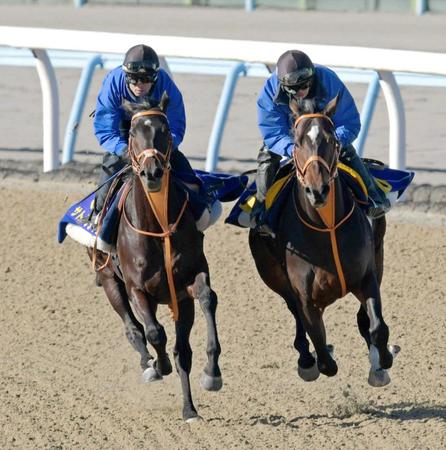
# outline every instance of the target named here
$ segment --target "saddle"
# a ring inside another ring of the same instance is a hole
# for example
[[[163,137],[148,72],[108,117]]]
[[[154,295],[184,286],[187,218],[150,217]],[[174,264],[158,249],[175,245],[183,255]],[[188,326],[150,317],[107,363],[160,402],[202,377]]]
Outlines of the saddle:
[[[415,174],[411,171],[406,171],[389,168],[379,161],[371,159],[363,159],[364,163],[374,178],[377,185],[386,195],[393,206],[402,195],[411,182]],[[294,174],[294,167],[289,159],[279,170],[272,185],[268,190],[265,201],[266,214],[265,222],[272,230],[276,231],[279,215],[284,201],[291,186],[289,182]],[[224,222],[246,229],[250,227],[250,212],[256,200],[255,196],[256,188],[254,181],[241,195]],[[358,206],[366,211],[370,207],[366,186],[358,173],[345,164],[338,162],[338,171],[342,181],[349,187]]]

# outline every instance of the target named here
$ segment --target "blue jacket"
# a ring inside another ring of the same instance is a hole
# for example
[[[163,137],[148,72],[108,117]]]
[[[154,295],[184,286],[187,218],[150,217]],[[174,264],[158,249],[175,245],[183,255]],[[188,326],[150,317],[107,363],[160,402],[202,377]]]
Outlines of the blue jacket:
[[[280,155],[290,157],[293,149],[292,126],[291,111],[288,105],[288,97],[279,88],[279,82],[275,71],[266,81],[257,101],[258,125],[264,141],[269,150]],[[322,110],[330,100],[340,93],[336,111],[332,118],[336,129],[336,134],[343,148],[350,145],[356,138],[360,130],[360,117],[352,96],[346,87],[336,74],[327,67],[316,65],[315,78],[307,98],[315,98],[319,109]]]
[[[125,81],[125,73],[119,66],[108,73],[104,80],[97,99],[94,121],[94,132],[101,146],[108,152],[121,156],[128,144],[128,130],[130,123],[130,118],[121,106],[124,99],[134,103],[140,101],[129,89]],[[178,147],[183,140],[186,126],[185,111],[181,93],[166,71],[160,68],[157,82],[144,100],[160,101],[163,92],[167,91],[170,100],[167,115],[173,140],[174,149]]]

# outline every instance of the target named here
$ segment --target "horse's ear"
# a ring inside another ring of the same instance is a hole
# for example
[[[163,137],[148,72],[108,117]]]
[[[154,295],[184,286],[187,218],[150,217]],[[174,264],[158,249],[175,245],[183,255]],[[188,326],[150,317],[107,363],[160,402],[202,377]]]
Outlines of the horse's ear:
[[[328,103],[325,107],[322,113],[331,118],[335,113],[337,105],[340,95],[339,91],[338,94],[331,100]]]
[[[160,108],[162,112],[166,113],[169,103],[169,97],[166,91],[164,91],[162,95],[161,99],[159,103],[159,108]]]
[[[128,101],[129,100],[123,100],[122,105],[123,109],[127,112],[129,116],[132,116],[138,112],[139,108],[138,104],[133,103]]]

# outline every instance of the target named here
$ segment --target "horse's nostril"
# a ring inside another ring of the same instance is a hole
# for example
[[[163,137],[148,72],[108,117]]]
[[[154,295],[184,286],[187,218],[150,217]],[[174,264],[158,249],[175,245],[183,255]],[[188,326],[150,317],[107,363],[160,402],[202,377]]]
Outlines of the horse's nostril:
[[[324,196],[328,194],[329,193],[329,189],[330,189],[328,184],[325,184],[322,188],[321,192]]]
[[[312,193],[311,192],[311,188],[309,187],[305,187],[305,192],[308,194]]]
[[[156,168],[154,173],[154,177],[157,178],[161,178],[161,177],[163,174],[163,170],[159,168]]]

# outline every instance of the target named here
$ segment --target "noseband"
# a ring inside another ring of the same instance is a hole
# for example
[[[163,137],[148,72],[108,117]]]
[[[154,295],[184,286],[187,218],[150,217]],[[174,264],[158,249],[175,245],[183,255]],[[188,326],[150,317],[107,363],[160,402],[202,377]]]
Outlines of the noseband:
[[[137,155],[134,149],[133,140],[132,136],[130,134],[128,149],[132,164],[133,170],[138,176],[144,168],[147,160],[153,158],[155,158],[160,164],[163,170],[170,169],[170,157],[172,150],[172,140],[169,136],[169,140],[167,152],[164,154],[155,148],[149,148],[145,149]],[[167,117],[164,113],[157,111],[142,111],[133,115],[131,119],[131,125],[133,121],[143,116],[160,116],[167,119]]]
[[[299,164],[297,152],[298,148],[296,145],[293,151],[293,159],[295,164],[296,170],[296,175],[301,184],[305,187],[307,185],[304,179],[307,170],[310,165],[314,162],[318,162],[324,167],[325,167],[329,175],[329,184],[338,174],[337,169],[337,165],[339,153],[339,143],[337,143],[332,161],[331,161],[330,165],[323,158],[318,155],[313,155],[308,158],[304,163],[303,167]],[[334,125],[331,119],[327,115],[320,113],[316,113],[312,114],[304,114],[298,117],[295,122],[293,127],[296,129],[299,123],[304,119],[319,118],[327,120],[331,125],[334,129]]]

